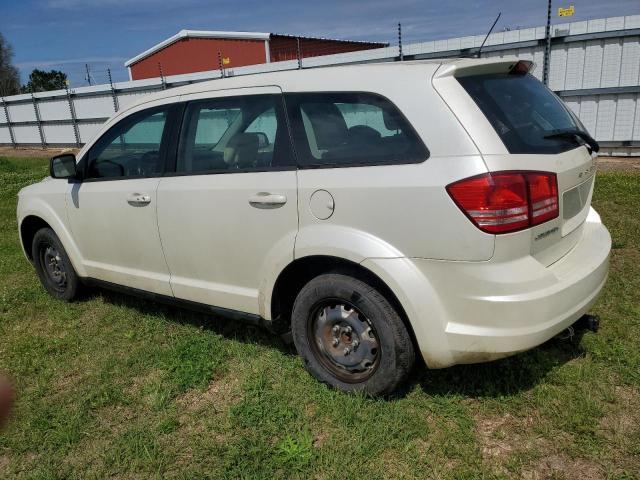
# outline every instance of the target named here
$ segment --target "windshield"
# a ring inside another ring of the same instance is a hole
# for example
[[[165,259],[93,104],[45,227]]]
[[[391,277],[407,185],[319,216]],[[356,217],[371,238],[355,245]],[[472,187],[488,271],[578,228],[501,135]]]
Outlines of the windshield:
[[[584,130],[583,126],[558,97],[530,74],[518,75],[504,73],[498,74],[478,75],[459,77],[458,80],[483,112],[498,134],[510,153],[530,154],[539,153],[558,153],[572,149],[581,144],[580,140],[572,136],[559,136],[548,138],[559,131],[574,130]]]

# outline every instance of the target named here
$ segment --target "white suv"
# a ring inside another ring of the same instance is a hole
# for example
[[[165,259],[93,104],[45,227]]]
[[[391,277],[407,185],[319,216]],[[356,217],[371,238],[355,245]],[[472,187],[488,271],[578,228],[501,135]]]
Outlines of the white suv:
[[[535,347],[577,321],[591,307],[607,278],[610,236],[591,206],[597,145],[577,119],[556,96],[528,73],[531,63],[513,59],[461,59],[347,66],[246,76],[189,85],[149,96],[113,117],[79,153],[51,159],[51,177],[19,192],[18,217],[22,245],[46,289],[58,299],[73,300],[83,284],[103,285],[261,324],[280,334],[289,332],[309,371],[319,380],[346,391],[362,390],[371,394],[389,394],[406,378],[418,354],[430,368],[495,359]]]

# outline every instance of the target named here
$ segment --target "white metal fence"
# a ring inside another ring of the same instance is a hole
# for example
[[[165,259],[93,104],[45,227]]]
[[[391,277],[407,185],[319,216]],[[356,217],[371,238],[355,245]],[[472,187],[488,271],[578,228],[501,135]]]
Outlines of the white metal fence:
[[[549,87],[563,97],[607,152],[640,155],[640,15],[634,15],[554,25],[550,60]],[[102,85],[0,98],[0,144],[19,146],[51,146],[80,145],[90,140],[102,123],[115,112],[140,97],[159,90],[196,82],[220,78],[222,72],[216,71]],[[482,57],[513,56],[534,61],[537,65],[534,75],[541,78],[544,52],[544,26],[496,33],[489,36],[482,53]],[[485,36],[480,35],[408,44],[402,47],[404,60],[417,59],[468,56],[476,52]],[[396,45],[384,48],[301,59],[302,67],[399,60],[400,50]],[[226,71],[226,75],[240,75],[298,68],[298,61],[285,61],[237,68]]]

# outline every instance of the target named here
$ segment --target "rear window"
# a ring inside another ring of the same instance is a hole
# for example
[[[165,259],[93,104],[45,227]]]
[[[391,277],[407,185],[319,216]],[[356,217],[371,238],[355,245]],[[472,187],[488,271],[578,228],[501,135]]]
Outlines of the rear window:
[[[561,130],[584,130],[583,126],[558,97],[530,74],[523,75],[503,74],[490,74],[459,77],[458,80],[486,116],[502,140],[509,152],[515,154],[558,153],[575,148],[580,144],[575,138],[544,138],[548,135]]]
[[[397,108],[385,98],[371,93],[352,93],[333,92],[329,93],[287,94],[286,101],[292,125],[292,132],[300,166],[317,167],[328,167],[414,163],[423,162],[428,156],[428,151],[414,130]]]

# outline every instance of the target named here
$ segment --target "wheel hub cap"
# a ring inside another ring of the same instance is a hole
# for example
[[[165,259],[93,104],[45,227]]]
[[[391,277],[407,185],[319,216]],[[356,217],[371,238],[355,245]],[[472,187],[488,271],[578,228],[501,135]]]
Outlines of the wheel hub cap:
[[[66,273],[62,259],[57,249],[52,246],[48,246],[44,251],[43,258],[43,263],[49,277],[57,287],[62,288],[66,287]]]
[[[377,361],[379,354],[379,344],[376,333],[370,321],[359,311],[348,305],[339,303],[326,305],[317,309],[313,320],[313,332],[319,352],[326,362],[338,376],[353,379],[354,375],[362,377],[370,376],[377,366]]]

